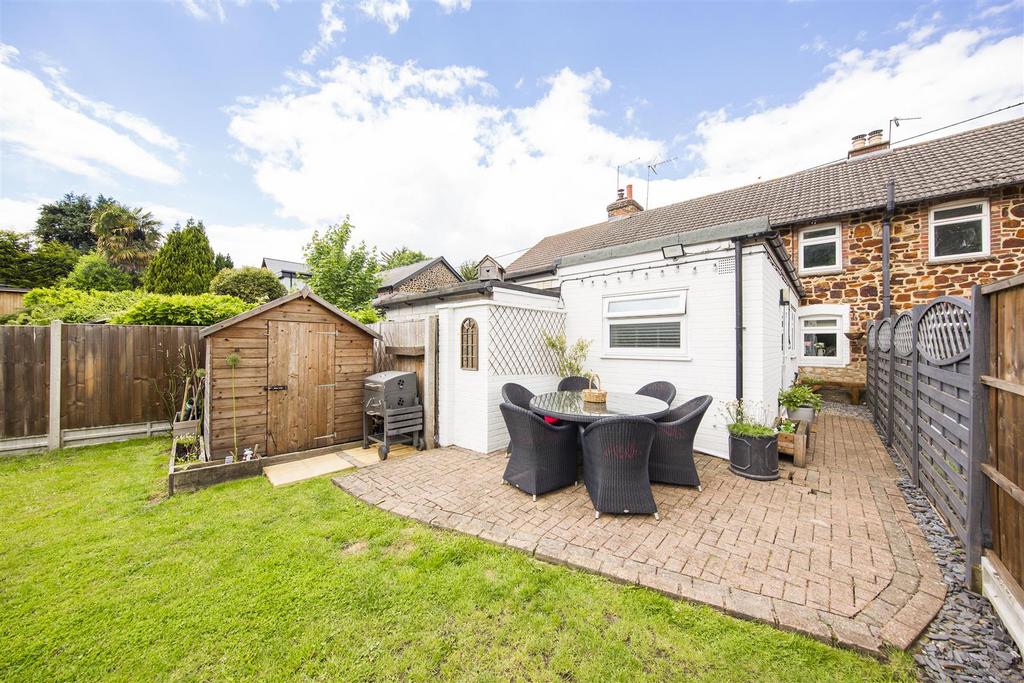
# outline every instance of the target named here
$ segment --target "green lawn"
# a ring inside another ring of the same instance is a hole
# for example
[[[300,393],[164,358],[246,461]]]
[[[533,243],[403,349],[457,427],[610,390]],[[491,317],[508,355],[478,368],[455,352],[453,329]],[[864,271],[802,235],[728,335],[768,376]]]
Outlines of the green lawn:
[[[221,679],[444,680],[568,679],[573,680],[884,680],[913,678],[910,659],[901,654],[888,664],[640,589],[621,586],[592,575],[540,563],[522,554],[455,533],[433,530],[364,505],[322,479],[274,490],[262,477],[165,499],[166,439],[152,439],[0,460],[0,680],[217,680]]]

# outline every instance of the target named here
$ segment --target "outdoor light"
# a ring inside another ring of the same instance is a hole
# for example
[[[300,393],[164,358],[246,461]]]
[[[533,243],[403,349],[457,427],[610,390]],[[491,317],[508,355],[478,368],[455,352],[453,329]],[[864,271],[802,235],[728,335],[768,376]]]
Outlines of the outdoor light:
[[[672,258],[678,258],[684,256],[685,252],[682,245],[678,244],[674,245],[670,245],[662,247],[663,257],[667,259]]]
[[[790,291],[787,289],[780,289],[779,305],[782,306],[788,305],[790,302]]]

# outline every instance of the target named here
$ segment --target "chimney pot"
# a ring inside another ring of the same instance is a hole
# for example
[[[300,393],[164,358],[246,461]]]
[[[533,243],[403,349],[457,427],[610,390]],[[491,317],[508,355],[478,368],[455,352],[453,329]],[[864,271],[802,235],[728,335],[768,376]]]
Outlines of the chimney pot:
[[[632,199],[633,197],[633,188],[632,184],[627,184],[626,189],[626,198]]]
[[[867,145],[873,145],[878,144],[882,142],[882,135],[883,131],[881,129],[877,129],[870,132],[867,139]]]
[[[860,134],[852,137],[852,149],[855,150],[859,149],[865,146],[866,142],[866,134]]]
[[[619,188],[617,191],[617,199],[620,200],[625,198],[625,194],[623,189]]]

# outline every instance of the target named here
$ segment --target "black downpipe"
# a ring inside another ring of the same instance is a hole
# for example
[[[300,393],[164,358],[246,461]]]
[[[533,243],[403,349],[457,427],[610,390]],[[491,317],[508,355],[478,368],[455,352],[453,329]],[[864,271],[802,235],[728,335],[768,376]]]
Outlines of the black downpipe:
[[[890,315],[891,303],[890,276],[891,223],[894,212],[894,181],[890,179],[887,185],[887,193],[886,208],[882,225],[883,250],[882,277],[882,317],[887,319]]]
[[[735,276],[735,333],[736,381],[736,396],[737,400],[743,399],[743,319],[742,264],[742,239],[734,239],[735,258],[735,266],[734,270]]]

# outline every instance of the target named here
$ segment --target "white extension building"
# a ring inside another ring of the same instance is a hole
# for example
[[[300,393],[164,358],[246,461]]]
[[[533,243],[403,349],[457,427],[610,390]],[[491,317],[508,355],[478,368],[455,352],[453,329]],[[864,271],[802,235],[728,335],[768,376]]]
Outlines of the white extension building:
[[[517,282],[494,280],[470,282],[425,293],[395,297],[384,303],[389,320],[415,319],[438,315],[438,438],[440,445],[455,445],[485,453],[504,448],[509,440],[499,409],[501,385],[515,381],[538,393],[554,390],[560,378],[555,373],[552,355],[543,342],[542,333],[565,332],[570,343],[580,338],[592,341],[585,368],[598,374],[607,390],[632,392],[650,381],[667,380],[677,386],[677,404],[706,393],[716,400],[703,421],[694,446],[701,452],[726,458],[729,448],[721,404],[742,397],[762,403],[777,415],[776,398],[779,389],[789,385],[797,373],[796,310],[801,293],[791,265],[765,217],[585,250],[557,257],[550,267],[509,273]]]

